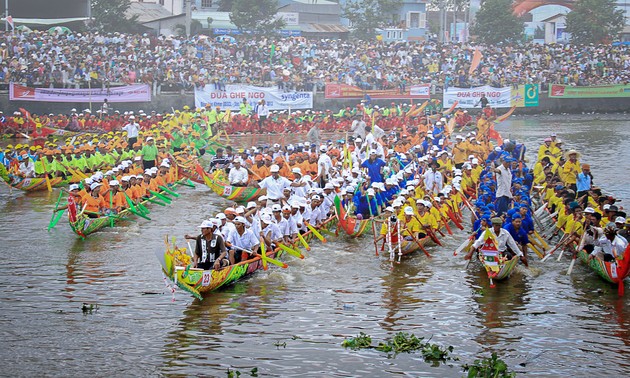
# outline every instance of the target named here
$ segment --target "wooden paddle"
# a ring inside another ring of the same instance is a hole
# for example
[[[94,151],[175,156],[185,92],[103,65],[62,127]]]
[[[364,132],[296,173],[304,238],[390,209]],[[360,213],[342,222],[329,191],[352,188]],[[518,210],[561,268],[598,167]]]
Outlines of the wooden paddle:
[[[327,243],[327,241],[317,230],[317,229],[308,223],[306,223],[308,229],[312,232],[314,236],[324,243]]]
[[[411,232],[407,229],[406,229],[402,231],[408,231],[408,233],[421,250],[425,253],[426,256],[430,258],[432,257],[429,253],[424,247],[417,239],[413,234],[412,232]],[[402,241],[403,240],[398,240],[399,246]]]
[[[310,251],[311,249],[309,245],[301,234],[298,232],[297,236],[299,240],[307,251]]]
[[[54,227],[53,222],[55,218],[59,204],[63,195],[63,193],[61,190],[60,193],[54,209],[52,217],[47,230],[49,231]]]
[[[296,250],[282,243],[278,243],[277,246],[281,249],[289,254],[299,258],[302,259],[304,259],[304,255],[299,252]]]
[[[49,192],[52,192],[52,188],[49,177],[48,176],[48,172],[45,161],[46,158],[45,157],[41,157],[42,165],[44,169],[44,175],[46,182],[47,188]]]
[[[180,197],[180,194],[170,189],[163,185],[159,186],[159,188],[163,190],[165,192],[175,197]]]

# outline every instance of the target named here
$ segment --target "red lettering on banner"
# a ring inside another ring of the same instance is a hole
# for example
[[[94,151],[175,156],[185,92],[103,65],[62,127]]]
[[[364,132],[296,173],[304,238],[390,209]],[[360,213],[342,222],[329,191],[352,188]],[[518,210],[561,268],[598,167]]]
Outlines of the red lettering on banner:
[[[253,98],[264,99],[265,95],[264,92],[250,92],[248,95],[249,98]]]
[[[223,92],[211,92],[210,94],[210,98],[215,99],[226,99],[228,98],[226,94]]]
[[[245,93],[243,92],[234,92],[230,93],[230,98],[234,99],[237,98],[245,98]]]

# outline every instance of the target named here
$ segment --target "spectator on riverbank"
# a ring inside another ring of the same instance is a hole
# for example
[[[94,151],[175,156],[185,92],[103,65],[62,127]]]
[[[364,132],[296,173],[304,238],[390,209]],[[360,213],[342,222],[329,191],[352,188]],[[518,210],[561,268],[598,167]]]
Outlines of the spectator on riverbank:
[[[453,44],[439,44],[434,42],[400,43],[284,38],[273,40],[261,37],[245,36],[233,43],[214,40],[205,36],[185,37],[136,35],[117,33],[75,33],[67,34],[17,31],[13,34],[6,32],[0,35],[0,79],[3,83],[16,82],[39,87],[104,87],[120,84],[143,83],[159,86],[164,90],[188,90],[210,84],[217,90],[224,90],[226,84],[240,83],[266,86],[279,85],[284,91],[322,89],[325,82],[343,83],[366,89],[408,89],[411,84],[433,83],[440,88],[447,82],[449,86],[516,86],[529,83],[540,83],[544,91],[550,84],[589,85],[626,83],[630,80],[630,47],[624,46],[598,45],[594,46],[550,45],[535,44],[490,46]],[[468,75],[473,52],[477,47],[484,55],[477,69]],[[273,65],[270,61],[271,44],[276,45]]]

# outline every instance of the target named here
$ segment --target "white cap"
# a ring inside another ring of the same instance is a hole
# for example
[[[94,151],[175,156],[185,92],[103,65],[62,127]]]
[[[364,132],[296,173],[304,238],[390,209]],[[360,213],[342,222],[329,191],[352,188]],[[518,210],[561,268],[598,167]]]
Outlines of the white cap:
[[[223,213],[218,213],[216,216],[216,218],[220,220],[227,219],[226,215]]]
[[[296,173],[301,175],[301,169],[299,167],[295,167],[293,168],[292,169],[292,173]]]
[[[200,224],[199,228],[213,228],[215,225],[209,220],[205,220]]]
[[[475,158],[471,160],[472,164],[479,164],[479,160],[476,158]]]
[[[320,200],[321,198],[320,196],[316,194],[317,195],[313,195],[312,198],[312,200]]]
[[[414,215],[414,212],[412,207],[408,206],[406,208],[405,206],[404,213],[406,215]]]
[[[245,218],[241,216],[237,216],[233,221],[235,223],[240,223],[247,224],[247,222]]]
[[[320,147],[320,151],[322,152],[326,152],[327,151],[327,147],[325,145],[321,145]]]
[[[110,180],[109,183],[110,186],[115,186],[119,185],[119,184],[118,180]]]
[[[394,208],[391,206],[387,206],[389,207],[386,207],[385,211],[392,212],[394,212]]]
[[[603,206],[603,210],[608,210],[610,208],[610,204],[606,204]]]
[[[251,201],[247,203],[247,209],[255,208],[257,206],[255,202]]]
[[[272,205],[271,209],[273,210],[271,211],[281,211],[282,209],[281,205],[277,204],[273,204],[275,205]]]
[[[96,183],[92,183],[90,186],[90,189],[93,190],[98,187],[102,185],[101,183],[95,182]]]
[[[258,199],[258,201],[264,201],[268,200],[268,197],[265,195],[261,196]]]
[[[263,214],[265,215],[261,216],[261,221],[265,223],[269,224],[273,223],[273,217],[267,214]]]
[[[154,139],[154,138],[149,136],[149,137],[146,138],[146,140],[147,142]]]
[[[595,212],[594,208],[590,207],[586,207],[584,210],[584,213],[591,214],[595,213]]]
[[[620,216],[615,218],[615,223],[620,223],[625,224],[626,220],[622,217]]]
[[[79,188],[79,185],[77,184],[71,184],[69,187],[69,191],[76,190],[80,189]]]
[[[278,165],[274,164],[270,166],[270,172],[279,172],[280,169]]]
[[[327,189],[334,190],[334,185],[332,183],[328,182],[325,186],[324,189]]]
[[[121,181],[125,181],[126,182],[130,180],[130,176],[123,176],[121,179]]]

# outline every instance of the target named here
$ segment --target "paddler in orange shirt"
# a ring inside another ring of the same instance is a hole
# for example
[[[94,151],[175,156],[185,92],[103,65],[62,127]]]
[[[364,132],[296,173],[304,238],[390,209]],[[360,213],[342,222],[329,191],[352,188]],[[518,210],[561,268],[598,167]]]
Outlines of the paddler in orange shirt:
[[[91,218],[97,218],[102,210],[106,208],[105,202],[103,198],[100,194],[100,192],[103,184],[95,182],[90,185],[91,193],[83,198],[83,212]]]
[[[105,204],[105,208],[109,209],[113,213],[117,214],[127,206],[126,199],[124,195],[120,190],[120,184],[118,180],[112,180],[109,182],[110,190],[102,196],[103,200]]]
[[[254,159],[254,163],[256,163],[249,169],[255,174],[253,175],[257,180],[261,180],[270,175],[269,168],[264,164],[263,157],[263,156],[259,154],[257,155],[256,155]]]

